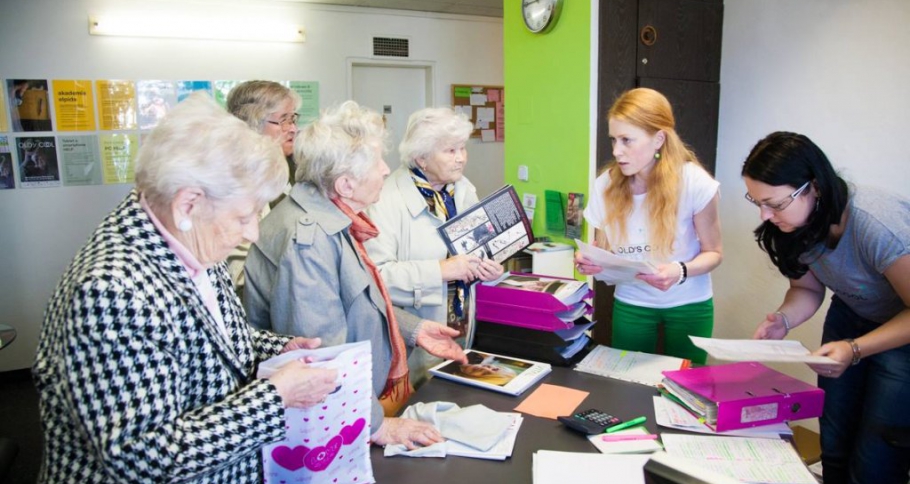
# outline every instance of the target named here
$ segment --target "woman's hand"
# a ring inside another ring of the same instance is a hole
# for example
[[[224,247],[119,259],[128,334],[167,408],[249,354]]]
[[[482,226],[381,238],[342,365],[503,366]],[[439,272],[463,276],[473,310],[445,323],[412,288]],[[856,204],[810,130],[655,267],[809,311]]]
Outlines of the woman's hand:
[[[333,369],[313,368],[301,361],[294,360],[288,363],[277,372],[268,378],[276,387],[286,408],[302,408],[312,406],[325,400],[326,396],[336,389],[337,370]]]
[[[838,378],[852,364],[853,358],[853,349],[849,342],[842,340],[827,343],[811,354],[814,356],[825,356],[835,360],[836,364],[813,364],[807,365],[819,375],[831,378]]]
[[[636,278],[643,281],[652,286],[662,291],[667,291],[679,282],[682,272],[682,267],[676,263],[668,263],[666,264],[661,264],[657,266],[657,272],[653,274],[637,274]]]
[[[471,282],[479,277],[478,267],[482,261],[478,256],[464,254],[450,257],[440,261],[440,268],[443,281],[458,281]]]
[[[576,270],[580,273],[584,275],[593,275],[597,274],[603,270],[601,266],[590,261],[586,258],[579,252],[576,251],[574,255],[575,264]]]
[[[431,424],[411,419],[401,418],[384,418],[383,422],[379,429],[371,437],[372,443],[382,446],[392,444],[401,444],[406,446],[408,450],[413,450],[421,446],[427,446],[444,441],[444,439],[435,427]]]
[[[504,267],[499,263],[492,259],[482,259],[475,270],[475,271],[481,281],[490,281],[499,278],[504,272]]]
[[[783,317],[778,313],[771,313],[766,316],[765,320],[759,324],[752,337],[754,339],[767,339],[780,340],[786,337],[788,331],[785,325]]]
[[[283,353],[300,349],[315,349],[321,346],[321,338],[316,338],[294,337],[285,345],[281,351]]]
[[[436,322],[425,320],[419,326],[416,340],[416,344],[431,354],[440,358],[458,361],[462,363],[467,363],[467,358],[463,350],[453,338],[459,335],[458,331]]]

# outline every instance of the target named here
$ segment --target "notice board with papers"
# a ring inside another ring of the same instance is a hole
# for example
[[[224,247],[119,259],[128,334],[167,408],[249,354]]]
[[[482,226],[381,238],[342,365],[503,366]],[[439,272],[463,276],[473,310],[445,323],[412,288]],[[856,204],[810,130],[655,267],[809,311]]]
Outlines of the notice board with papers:
[[[471,135],[472,138],[480,138],[484,142],[504,142],[504,128],[505,120],[504,109],[505,103],[503,86],[466,85],[452,84],[452,104],[455,109],[465,114],[475,127]]]

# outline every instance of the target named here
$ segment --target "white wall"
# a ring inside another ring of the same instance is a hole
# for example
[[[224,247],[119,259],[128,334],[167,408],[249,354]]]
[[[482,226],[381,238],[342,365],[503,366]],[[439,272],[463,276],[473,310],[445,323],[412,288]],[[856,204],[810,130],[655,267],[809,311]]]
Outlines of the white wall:
[[[502,85],[502,19],[492,18],[356,8],[263,0],[203,1],[31,0],[24,2],[4,2],[0,24],[0,78],[123,79],[258,79],[319,81],[322,107],[339,102],[347,98],[347,67],[349,58],[370,59],[372,38],[377,35],[410,37],[411,61],[434,62],[436,104],[451,104],[451,83]],[[17,327],[19,339],[0,353],[0,371],[29,367],[33,361],[44,307],[60,274],[100,220],[128,192],[128,185],[112,186],[0,190],[0,321]],[[242,16],[254,20],[263,16],[277,16],[305,25],[308,41],[303,44],[278,44],[94,37],[88,35],[88,14],[139,11],[147,14],[188,15],[204,21],[220,16]],[[471,158],[467,174],[484,195],[501,186],[503,178],[503,143],[473,143],[468,147]]]
[[[819,145],[846,180],[880,187],[907,194],[909,184],[907,129],[910,119],[910,96],[907,92],[910,70],[910,2],[903,0],[725,0],[717,173],[722,192],[721,213],[725,259],[714,275],[716,313],[715,336],[723,338],[749,338],[766,313],[775,311],[788,284],[758,248],[751,233],[760,221],[757,209],[742,198],[745,188],[739,174],[744,160],[754,143],[772,131],[785,130],[803,133]],[[811,349],[819,347],[826,302],[819,314],[790,334]],[[783,365],[776,368],[814,383],[816,375],[802,365]]]

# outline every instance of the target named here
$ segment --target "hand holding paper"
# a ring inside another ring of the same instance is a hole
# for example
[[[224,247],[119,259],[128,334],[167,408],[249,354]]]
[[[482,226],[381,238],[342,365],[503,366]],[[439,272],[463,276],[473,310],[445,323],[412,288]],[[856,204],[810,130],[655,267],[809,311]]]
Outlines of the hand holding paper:
[[[788,362],[798,362],[818,364],[838,364],[833,359],[822,356],[813,356],[807,348],[798,341],[790,340],[729,340],[689,336],[694,345],[704,350],[714,358],[732,361]]]
[[[648,261],[633,261],[622,258],[610,252],[575,239],[576,244],[582,256],[589,261],[598,265],[602,269],[599,273],[593,274],[595,278],[611,284],[624,283],[643,283],[634,277],[638,274],[654,274],[657,270],[654,264]]]

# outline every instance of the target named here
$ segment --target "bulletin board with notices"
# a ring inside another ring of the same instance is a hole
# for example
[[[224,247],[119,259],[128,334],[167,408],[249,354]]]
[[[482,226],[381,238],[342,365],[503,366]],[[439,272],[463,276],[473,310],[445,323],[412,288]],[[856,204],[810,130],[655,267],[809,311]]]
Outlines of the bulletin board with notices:
[[[467,116],[474,125],[474,130],[471,135],[472,138],[480,138],[484,142],[504,142],[504,127],[505,123],[504,108],[504,88],[500,86],[489,86],[461,85],[453,84],[452,88],[453,94],[453,107]]]

